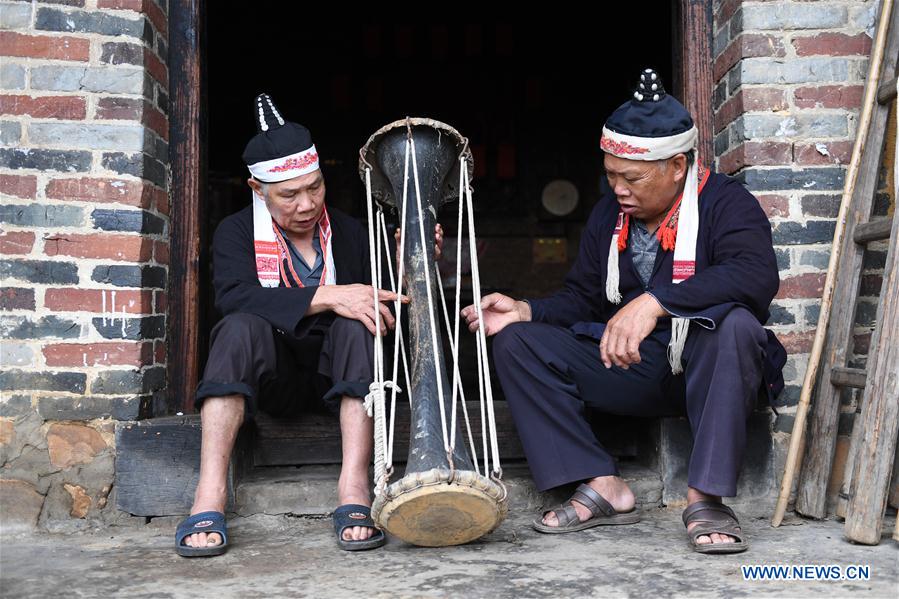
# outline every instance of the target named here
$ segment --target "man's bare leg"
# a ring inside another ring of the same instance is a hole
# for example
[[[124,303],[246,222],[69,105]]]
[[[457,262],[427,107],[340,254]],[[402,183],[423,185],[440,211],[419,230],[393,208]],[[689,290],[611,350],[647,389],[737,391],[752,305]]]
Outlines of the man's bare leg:
[[[190,515],[206,511],[216,511],[224,513],[227,500],[227,474],[231,455],[238,431],[243,421],[244,409],[244,398],[241,394],[221,397],[209,397],[204,400],[201,409],[202,436],[200,474]],[[212,547],[220,544],[223,538],[217,533],[195,533],[184,539],[184,544],[193,547]]]
[[[345,396],[340,399],[340,422],[342,441],[342,465],[338,485],[339,504],[357,504],[371,506],[368,472],[372,456],[373,444],[373,421],[366,413],[361,399]],[[345,529],[343,533],[343,540],[367,540],[377,531],[370,527],[358,526]]]
[[[587,484],[600,494],[605,500],[609,502],[616,511],[622,513],[631,511],[635,504],[635,497],[626,483],[619,476],[604,476],[591,479]],[[591,517],[589,509],[578,501],[572,500],[571,503],[574,507],[579,519],[585,521]],[[549,512],[543,517],[543,523],[548,526],[558,526],[558,519],[555,513]]]
[[[701,501],[721,502],[721,497],[706,494],[692,487],[688,487],[687,500],[689,505]],[[721,543],[732,543],[737,542],[735,538],[725,534],[714,533],[710,535],[704,535],[697,537],[696,541],[698,544]],[[700,524],[699,522],[692,522],[687,529],[689,531],[696,526]]]

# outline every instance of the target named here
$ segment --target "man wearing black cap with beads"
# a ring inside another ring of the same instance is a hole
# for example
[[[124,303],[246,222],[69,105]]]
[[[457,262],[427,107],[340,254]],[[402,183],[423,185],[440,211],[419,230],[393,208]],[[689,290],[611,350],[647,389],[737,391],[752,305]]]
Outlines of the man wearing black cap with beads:
[[[561,290],[547,298],[519,301],[496,293],[482,298],[483,324],[471,306],[463,311],[471,330],[483,325],[488,335],[499,333],[494,342],[494,362],[539,490],[581,482],[570,501],[543,514],[533,525],[541,533],[565,533],[601,525],[637,523],[634,494],[620,477],[614,460],[598,441],[584,417],[585,406],[613,414],[651,417],[686,413],[693,433],[684,521],[693,549],[705,553],[731,553],[748,548],[735,514],[720,499],[734,495],[746,439],[746,421],[760,394],[772,400],[783,386],[781,371],[787,356],[774,335],[762,327],[780,282],[768,219],[754,197],[734,179],[707,171],[695,154],[697,130],[688,111],[665,91],[656,71],[644,70],[632,99],[618,108],[607,120],[601,139],[605,170],[614,195],[602,198],[594,209],[583,233],[578,257]]]
[[[224,513],[227,496],[226,475],[237,432],[243,420],[260,410],[277,417],[293,416],[310,403],[322,401],[339,411],[343,461],[338,486],[339,504],[333,518],[340,547],[349,551],[383,546],[385,538],[371,520],[368,469],[372,452],[372,424],[361,403],[373,379],[373,336],[377,330],[366,230],[357,221],[325,204],[325,185],[309,130],[301,125],[286,121],[266,93],[253,103],[258,130],[242,154],[251,174],[252,204],[221,222],[212,241],[216,308],[225,316],[211,333],[209,358],[195,397],[202,421],[201,471],[190,516],[178,527],[175,550],[183,556],[217,555],[228,547]],[[395,321],[385,302],[395,301],[396,294],[379,289],[381,327],[392,329]]]

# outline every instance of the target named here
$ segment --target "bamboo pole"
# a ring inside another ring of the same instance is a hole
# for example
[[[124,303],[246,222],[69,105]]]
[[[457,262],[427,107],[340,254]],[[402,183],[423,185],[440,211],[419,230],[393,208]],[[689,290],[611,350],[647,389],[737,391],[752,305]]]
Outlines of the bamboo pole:
[[[780,525],[785,514],[792,488],[804,450],[806,422],[810,404],[811,395],[817,376],[829,321],[831,306],[847,218],[859,173],[859,165],[868,137],[870,121],[877,102],[877,94],[893,0],[883,0],[880,13],[875,41],[870,60],[861,117],[850,163],[848,168],[834,235],[818,323],[808,366],[806,371],[792,431],[780,492],[771,523],[775,527]]]

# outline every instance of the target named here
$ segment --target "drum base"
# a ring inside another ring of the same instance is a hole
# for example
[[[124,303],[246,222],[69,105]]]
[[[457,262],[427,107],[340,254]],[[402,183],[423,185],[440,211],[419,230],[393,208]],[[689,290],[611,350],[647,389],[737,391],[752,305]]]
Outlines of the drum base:
[[[452,482],[438,481],[422,482],[422,478],[449,478],[449,471],[433,470],[425,473],[418,473],[405,477],[388,488],[386,493],[376,498],[372,510],[373,516],[379,527],[404,541],[418,546],[435,547],[464,544],[477,539],[492,531],[499,525],[506,515],[505,491],[500,485],[473,472],[456,472]]]

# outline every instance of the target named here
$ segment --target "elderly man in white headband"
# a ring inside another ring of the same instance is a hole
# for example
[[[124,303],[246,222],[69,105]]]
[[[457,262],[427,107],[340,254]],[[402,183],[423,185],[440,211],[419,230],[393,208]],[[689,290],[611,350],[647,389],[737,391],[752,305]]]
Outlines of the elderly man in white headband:
[[[770,225],[756,199],[735,180],[708,171],[696,157],[697,130],[688,111],[664,89],[656,71],[644,70],[632,98],[609,116],[601,136],[605,170],[614,196],[603,197],[594,209],[583,233],[578,257],[561,290],[547,298],[521,301],[497,293],[483,298],[483,324],[471,306],[463,311],[472,330],[483,325],[488,335],[499,333],[494,342],[495,365],[539,489],[580,482],[570,501],[539,516],[533,527],[544,533],[565,533],[602,525],[637,523],[634,493],[620,477],[614,460],[599,442],[585,418],[585,406],[612,414],[652,417],[686,413],[695,441],[690,457],[686,508],[683,517],[693,549],[707,554],[746,550],[746,540],[734,513],[720,501],[722,496],[734,496],[746,438],[746,420],[761,395],[772,401],[783,386],[785,352],[773,334],[763,328],[779,283]]]
[[[361,403],[373,378],[373,335],[378,333],[373,303],[367,231],[358,221],[325,204],[325,187],[317,152],[307,128],[285,120],[266,93],[253,102],[258,132],[246,146],[243,157],[251,173],[252,205],[221,221],[213,240],[213,259],[216,308],[225,316],[212,331],[209,358],[194,400],[202,418],[201,471],[190,516],[183,521],[176,532],[176,552],[187,557],[221,554],[229,545],[224,513],[227,496],[226,475],[237,432],[243,420],[261,410],[276,417],[289,417],[320,403],[339,412],[343,461],[338,486],[339,505],[333,516],[338,545],[345,550],[371,549],[383,545],[386,537],[371,521],[368,472],[373,446],[372,424]],[[393,292],[379,290],[381,334],[396,323],[386,304],[397,299]],[[442,243],[438,228],[437,247]]]

